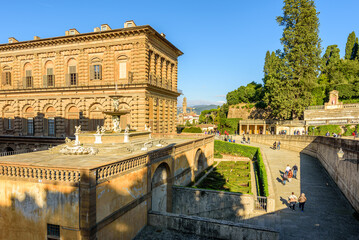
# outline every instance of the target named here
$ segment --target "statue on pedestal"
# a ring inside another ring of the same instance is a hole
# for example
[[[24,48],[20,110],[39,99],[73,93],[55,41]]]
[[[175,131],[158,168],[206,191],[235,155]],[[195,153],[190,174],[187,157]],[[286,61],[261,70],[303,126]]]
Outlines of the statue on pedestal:
[[[81,131],[81,125],[77,126],[75,126],[75,134],[79,134]]]
[[[114,116],[112,120],[113,124],[113,131],[116,132],[121,132],[120,123],[119,118],[116,116]]]

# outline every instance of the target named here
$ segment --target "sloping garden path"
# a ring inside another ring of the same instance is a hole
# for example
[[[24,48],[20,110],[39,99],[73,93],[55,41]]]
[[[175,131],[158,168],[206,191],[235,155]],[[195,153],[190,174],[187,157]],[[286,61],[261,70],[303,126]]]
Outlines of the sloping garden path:
[[[317,159],[297,152],[282,149],[280,150],[273,150],[267,145],[252,143],[250,146],[260,147],[262,153],[268,162],[272,178],[276,204],[274,213],[270,213],[244,220],[246,222],[274,228],[280,231],[280,239],[359,239],[359,221],[353,216],[354,210],[336,185]],[[301,192],[306,193],[307,199],[304,212],[301,212],[297,204],[295,212],[288,208],[288,198],[292,191],[298,198]],[[295,164],[297,164],[299,171],[295,179],[283,186],[281,176],[287,165],[291,167]]]

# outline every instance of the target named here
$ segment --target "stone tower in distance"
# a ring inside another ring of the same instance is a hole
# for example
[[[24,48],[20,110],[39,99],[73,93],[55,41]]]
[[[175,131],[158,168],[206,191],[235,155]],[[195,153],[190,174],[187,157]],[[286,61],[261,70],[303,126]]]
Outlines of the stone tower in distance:
[[[186,97],[184,97],[183,102],[183,113],[187,113],[187,101]]]

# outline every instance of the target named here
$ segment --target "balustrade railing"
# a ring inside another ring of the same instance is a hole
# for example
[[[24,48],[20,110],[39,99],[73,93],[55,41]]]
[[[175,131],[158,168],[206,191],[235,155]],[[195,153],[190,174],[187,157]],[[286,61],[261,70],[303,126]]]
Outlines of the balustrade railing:
[[[68,170],[64,169],[52,169],[41,167],[16,166],[0,165],[0,176],[11,177],[18,177],[30,179],[41,180],[58,181],[75,183],[80,181],[81,176],[79,171]]]

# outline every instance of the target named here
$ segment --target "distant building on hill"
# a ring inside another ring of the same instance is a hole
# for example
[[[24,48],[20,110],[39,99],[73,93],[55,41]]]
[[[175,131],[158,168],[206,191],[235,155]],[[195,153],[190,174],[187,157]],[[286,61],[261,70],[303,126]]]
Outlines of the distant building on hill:
[[[179,113],[177,116],[177,123],[178,125],[182,125],[186,124],[187,120],[190,124],[195,124],[199,122],[199,116],[197,113],[193,112],[193,108],[187,107],[187,99],[188,98],[184,97],[182,105],[182,111],[178,111]]]
[[[317,106],[310,106],[305,109],[304,114],[304,120],[299,120],[279,121],[268,119],[257,119],[239,120],[237,133],[242,134],[281,134],[294,135],[295,133],[304,134],[308,132],[310,126],[331,125],[338,125],[342,126],[347,125],[354,125],[359,124],[359,103],[351,104],[344,104],[339,101],[339,92],[335,90],[330,92],[329,101],[323,105]]]

